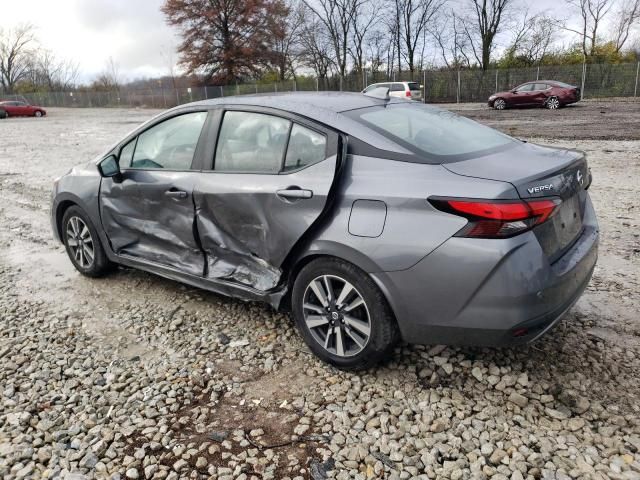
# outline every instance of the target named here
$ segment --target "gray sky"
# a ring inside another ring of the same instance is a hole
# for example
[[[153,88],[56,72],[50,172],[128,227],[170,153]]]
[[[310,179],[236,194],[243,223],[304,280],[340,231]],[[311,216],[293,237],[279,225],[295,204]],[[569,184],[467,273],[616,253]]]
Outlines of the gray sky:
[[[169,64],[177,62],[178,56],[175,52],[179,39],[175,30],[166,25],[164,15],[159,11],[164,0],[0,0],[1,27],[27,22],[31,23],[36,27],[37,35],[42,45],[52,51],[60,58],[72,59],[80,63],[80,82],[89,82],[99,73],[104,70],[110,56],[116,62],[124,80],[158,76],[168,74]],[[568,23],[577,25],[576,16],[572,17],[563,0],[540,0],[533,2],[526,0],[516,0],[516,10],[520,15],[528,8],[531,13],[545,11],[560,19],[570,19]],[[557,36],[557,43],[568,43],[578,38],[565,32]],[[509,34],[505,32],[497,38],[496,52],[499,52]],[[437,55],[434,49],[432,53],[435,61]],[[452,0],[454,5],[463,0]],[[602,33],[608,27],[606,21]]]
[[[168,73],[169,68],[167,58],[178,59],[174,51],[179,40],[173,29],[166,25],[164,15],[159,11],[164,0],[1,0],[0,10],[4,27],[26,22],[34,25],[41,44],[55,53],[58,57],[72,59],[80,63],[81,82],[89,81],[104,68],[110,56],[115,60],[123,77],[129,80],[142,77],[163,75]]]

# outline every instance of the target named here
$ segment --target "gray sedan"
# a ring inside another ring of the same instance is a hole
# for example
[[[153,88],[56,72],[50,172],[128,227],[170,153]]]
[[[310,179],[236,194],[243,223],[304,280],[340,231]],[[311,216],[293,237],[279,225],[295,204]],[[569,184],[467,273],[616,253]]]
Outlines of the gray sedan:
[[[422,104],[359,94],[334,93],[232,97],[190,104],[167,111],[139,127],[99,157],[55,180],[51,216],[54,235],[63,242],[72,264],[84,275],[101,276],[117,265],[133,267],[205,289],[250,301],[263,301],[290,312],[309,347],[320,358],[342,369],[363,369],[385,358],[399,338],[412,343],[505,346],[531,342],[552,327],[579,298],[591,277],[597,257],[598,225],[588,192],[591,178],[583,152],[527,144],[447,111]]]

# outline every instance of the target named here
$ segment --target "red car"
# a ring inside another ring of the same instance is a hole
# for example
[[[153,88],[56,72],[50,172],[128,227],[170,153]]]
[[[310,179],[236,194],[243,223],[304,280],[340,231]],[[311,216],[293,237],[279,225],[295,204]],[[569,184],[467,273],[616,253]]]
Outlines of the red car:
[[[495,93],[489,97],[488,106],[498,110],[503,110],[508,107],[533,106],[541,106],[551,109],[556,109],[567,104],[574,103],[580,100],[580,88],[562,82],[547,80],[542,80],[524,83],[509,91]]]
[[[30,116],[41,117],[46,115],[46,110],[39,106],[30,105],[25,102],[21,101],[13,101],[0,101],[0,110],[3,110],[6,114],[6,116]],[[0,113],[0,118],[4,117]]]

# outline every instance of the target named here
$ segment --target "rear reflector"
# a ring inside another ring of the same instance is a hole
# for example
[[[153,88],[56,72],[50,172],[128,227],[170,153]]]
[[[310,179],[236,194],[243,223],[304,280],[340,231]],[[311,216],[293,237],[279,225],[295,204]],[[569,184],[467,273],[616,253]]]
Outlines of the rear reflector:
[[[458,232],[455,236],[482,238],[507,238],[531,229],[535,226],[544,222],[555,213],[561,202],[560,198],[548,198],[525,201],[521,200],[498,201],[486,200],[473,200],[449,198],[429,198],[430,203],[440,210],[467,218],[470,222]]]

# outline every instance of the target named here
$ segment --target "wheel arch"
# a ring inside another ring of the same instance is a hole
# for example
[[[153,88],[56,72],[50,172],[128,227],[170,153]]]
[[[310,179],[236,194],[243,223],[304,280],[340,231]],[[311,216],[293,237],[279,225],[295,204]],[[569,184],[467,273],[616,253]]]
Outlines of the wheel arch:
[[[278,309],[288,311],[291,309],[291,296],[293,288],[293,284],[299,273],[304,267],[314,260],[320,258],[335,258],[349,263],[357,267],[367,273],[381,291],[391,311],[396,322],[398,317],[394,308],[394,304],[389,297],[390,293],[389,289],[379,281],[378,276],[370,275],[372,273],[381,271],[380,267],[369,258],[351,246],[336,242],[319,240],[314,242],[288,262],[287,266],[283,271],[283,277],[286,287],[286,293],[281,300]]]
[[[64,243],[62,232],[62,221],[65,213],[70,207],[75,206],[79,206],[77,203],[69,199],[62,200],[57,206],[55,213],[55,225],[57,237],[61,243]]]
[[[62,220],[65,213],[71,206],[77,206],[85,211],[89,216],[89,210],[84,202],[80,198],[73,194],[68,192],[61,192],[56,198],[54,205],[54,210],[52,213],[52,218],[56,232],[61,243],[64,243],[62,232]]]

